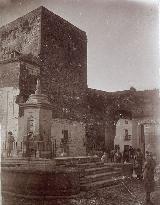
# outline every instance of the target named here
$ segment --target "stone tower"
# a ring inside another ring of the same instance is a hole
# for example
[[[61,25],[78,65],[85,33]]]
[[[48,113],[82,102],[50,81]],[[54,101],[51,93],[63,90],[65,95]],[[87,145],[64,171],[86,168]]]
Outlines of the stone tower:
[[[30,95],[34,93],[36,88],[36,81],[39,76],[41,80],[41,89],[42,93],[48,96],[49,100],[55,108],[53,111],[53,117],[56,118],[58,117],[63,118],[83,120],[85,113],[85,108],[84,104],[85,97],[85,93],[87,86],[87,40],[85,32],[82,31],[70,23],[43,7],[40,7],[35,10],[0,28],[0,37],[1,41],[0,48],[0,93],[2,101],[0,102],[1,111],[0,109],[1,116],[0,121],[2,133],[1,134],[4,139],[6,134],[10,129],[16,137],[21,134],[18,131],[18,125],[22,123],[20,119],[24,113],[23,107],[19,107],[19,103],[25,103]]]

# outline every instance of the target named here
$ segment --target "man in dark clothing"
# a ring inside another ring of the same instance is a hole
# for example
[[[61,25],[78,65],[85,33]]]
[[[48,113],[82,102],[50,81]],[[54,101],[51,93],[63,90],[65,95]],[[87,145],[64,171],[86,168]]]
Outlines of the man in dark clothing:
[[[132,146],[130,146],[129,151],[129,158],[131,161],[134,157],[134,150]]]
[[[138,180],[139,179],[142,179],[142,173],[143,159],[144,159],[143,154],[141,151],[142,150],[138,148],[136,154],[135,158],[135,162],[136,166],[135,167],[135,171],[137,175]]]
[[[123,164],[125,162],[129,162],[129,150],[124,150],[123,155]]]
[[[143,174],[144,182],[144,187],[146,194],[146,202],[147,204],[151,204],[150,197],[151,192],[155,191],[154,190],[154,172],[156,165],[156,163],[152,156],[152,153],[151,153],[147,151],[146,152],[146,159],[144,165],[144,170]]]
[[[111,150],[110,155],[111,162],[115,162],[114,161],[115,150],[113,150],[115,149]]]
[[[119,148],[118,147],[117,152],[116,150],[114,157],[115,155],[114,159],[115,157],[115,162],[117,163],[121,163],[122,159],[122,155]]]

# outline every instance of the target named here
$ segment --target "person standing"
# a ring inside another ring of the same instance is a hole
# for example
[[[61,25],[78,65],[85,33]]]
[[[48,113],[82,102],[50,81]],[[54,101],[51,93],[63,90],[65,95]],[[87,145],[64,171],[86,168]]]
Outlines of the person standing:
[[[114,149],[110,151],[110,156],[111,162],[114,162],[115,149]]]
[[[154,190],[154,172],[156,165],[156,163],[152,156],[152,153],[147,151],[146,152],[146,159],[144,165],[143,180],[144,178],[144,187],[146,194],[146,202],[147,204],[151,204],[150,197],[151,192],[155,191]]]
[[[122,157],[122,155],[120,151],[120,148],[118,148],[117,151],[116,151],[114,156],[116,164],[117,163],[121,163]]]
[[[125,162],[129,162],[129,150],[124,150],[123,155],[123,164]]]
[[[134,157],[134,150],[132,146],[130,146],[129,151],[129,160],[131,160],[132,161]]]
[[[30,131],[27,136],[26,140],[25,144],[26,142],[26,157],[31,157],[33,154],[36,158],[36,149],[35,138],[32,131]]]
[[[14,141],[14,137],[11,131],[9,131],[8,134],[8,139],[7,143],[8,143],[7,153],[7,157],[11,157],[11,154],[13,149],[13,145],[15,140]]]
[[[135,165],[135,170],[137,177],[137,179],[142,179],[142,171],[143,161],[144,157],[143,159],[143,152],[142,154],[141,149],[138,148],[135,156],[135,163],[134,161]]]
[[[108,161],[108,153],[104,152],[104,153],[101,158],[101,160],[103,163],[107,163]]]

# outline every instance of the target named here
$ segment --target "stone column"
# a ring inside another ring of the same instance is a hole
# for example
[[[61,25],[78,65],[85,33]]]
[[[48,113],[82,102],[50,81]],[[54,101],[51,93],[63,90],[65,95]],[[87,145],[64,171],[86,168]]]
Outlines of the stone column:
[[[39,141],[47,142],[51,142],[51,130],[52,112],[52,108],[51,104],[48,100],[48,97],[45,95],[41,93],[40,82],[38,79],[37,83],[36,90],[35,94],[31,94],[29,97],[28,101],[25,103],[20,104],[20,107],[24,110],[23,123],[19,129],[23,130],[22,131],[22,135],[25,136],[27,136],[28,132],[32,132],[34,136],[39,136],[40,139],[36,140]]]

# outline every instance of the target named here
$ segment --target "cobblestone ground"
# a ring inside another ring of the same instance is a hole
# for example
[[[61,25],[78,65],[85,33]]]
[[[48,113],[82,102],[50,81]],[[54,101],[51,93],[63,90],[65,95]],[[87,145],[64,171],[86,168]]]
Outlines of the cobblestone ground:
[[[143,188],[143,183],[144,182],[133,179],[129,179],[125,180],[122,180],[121,184],[114,186],[92,191],[93,190],[83,193],[81,193],[78,197],[70,199],[65,199],[59,198],[61,199],[48,200],[50,201],[42,200],[40,201],[31,199],[29,200],[23,200],[11,198],[6,200],[2,205],[145,205],[145,194]],[[160,205],[160,187],[156,186],[155,192],[152,195],[151,199],[154,205]]]
[[[145,194],[143,189],[143,185],[142,181],[140,181],[133,179],[128,179],[127,181],[123,181],[120,185],[105,188],[94,191],[90,191],[86,193],[82,194],[83,195],[76,199],[71,199],[67,201],[58,200],[55,204],[56,205],[144,205],[145,203]],[[154,205],[160,205],[160,187],[156,186],[155,192],[153,193],[152,194],[151,199]]]

